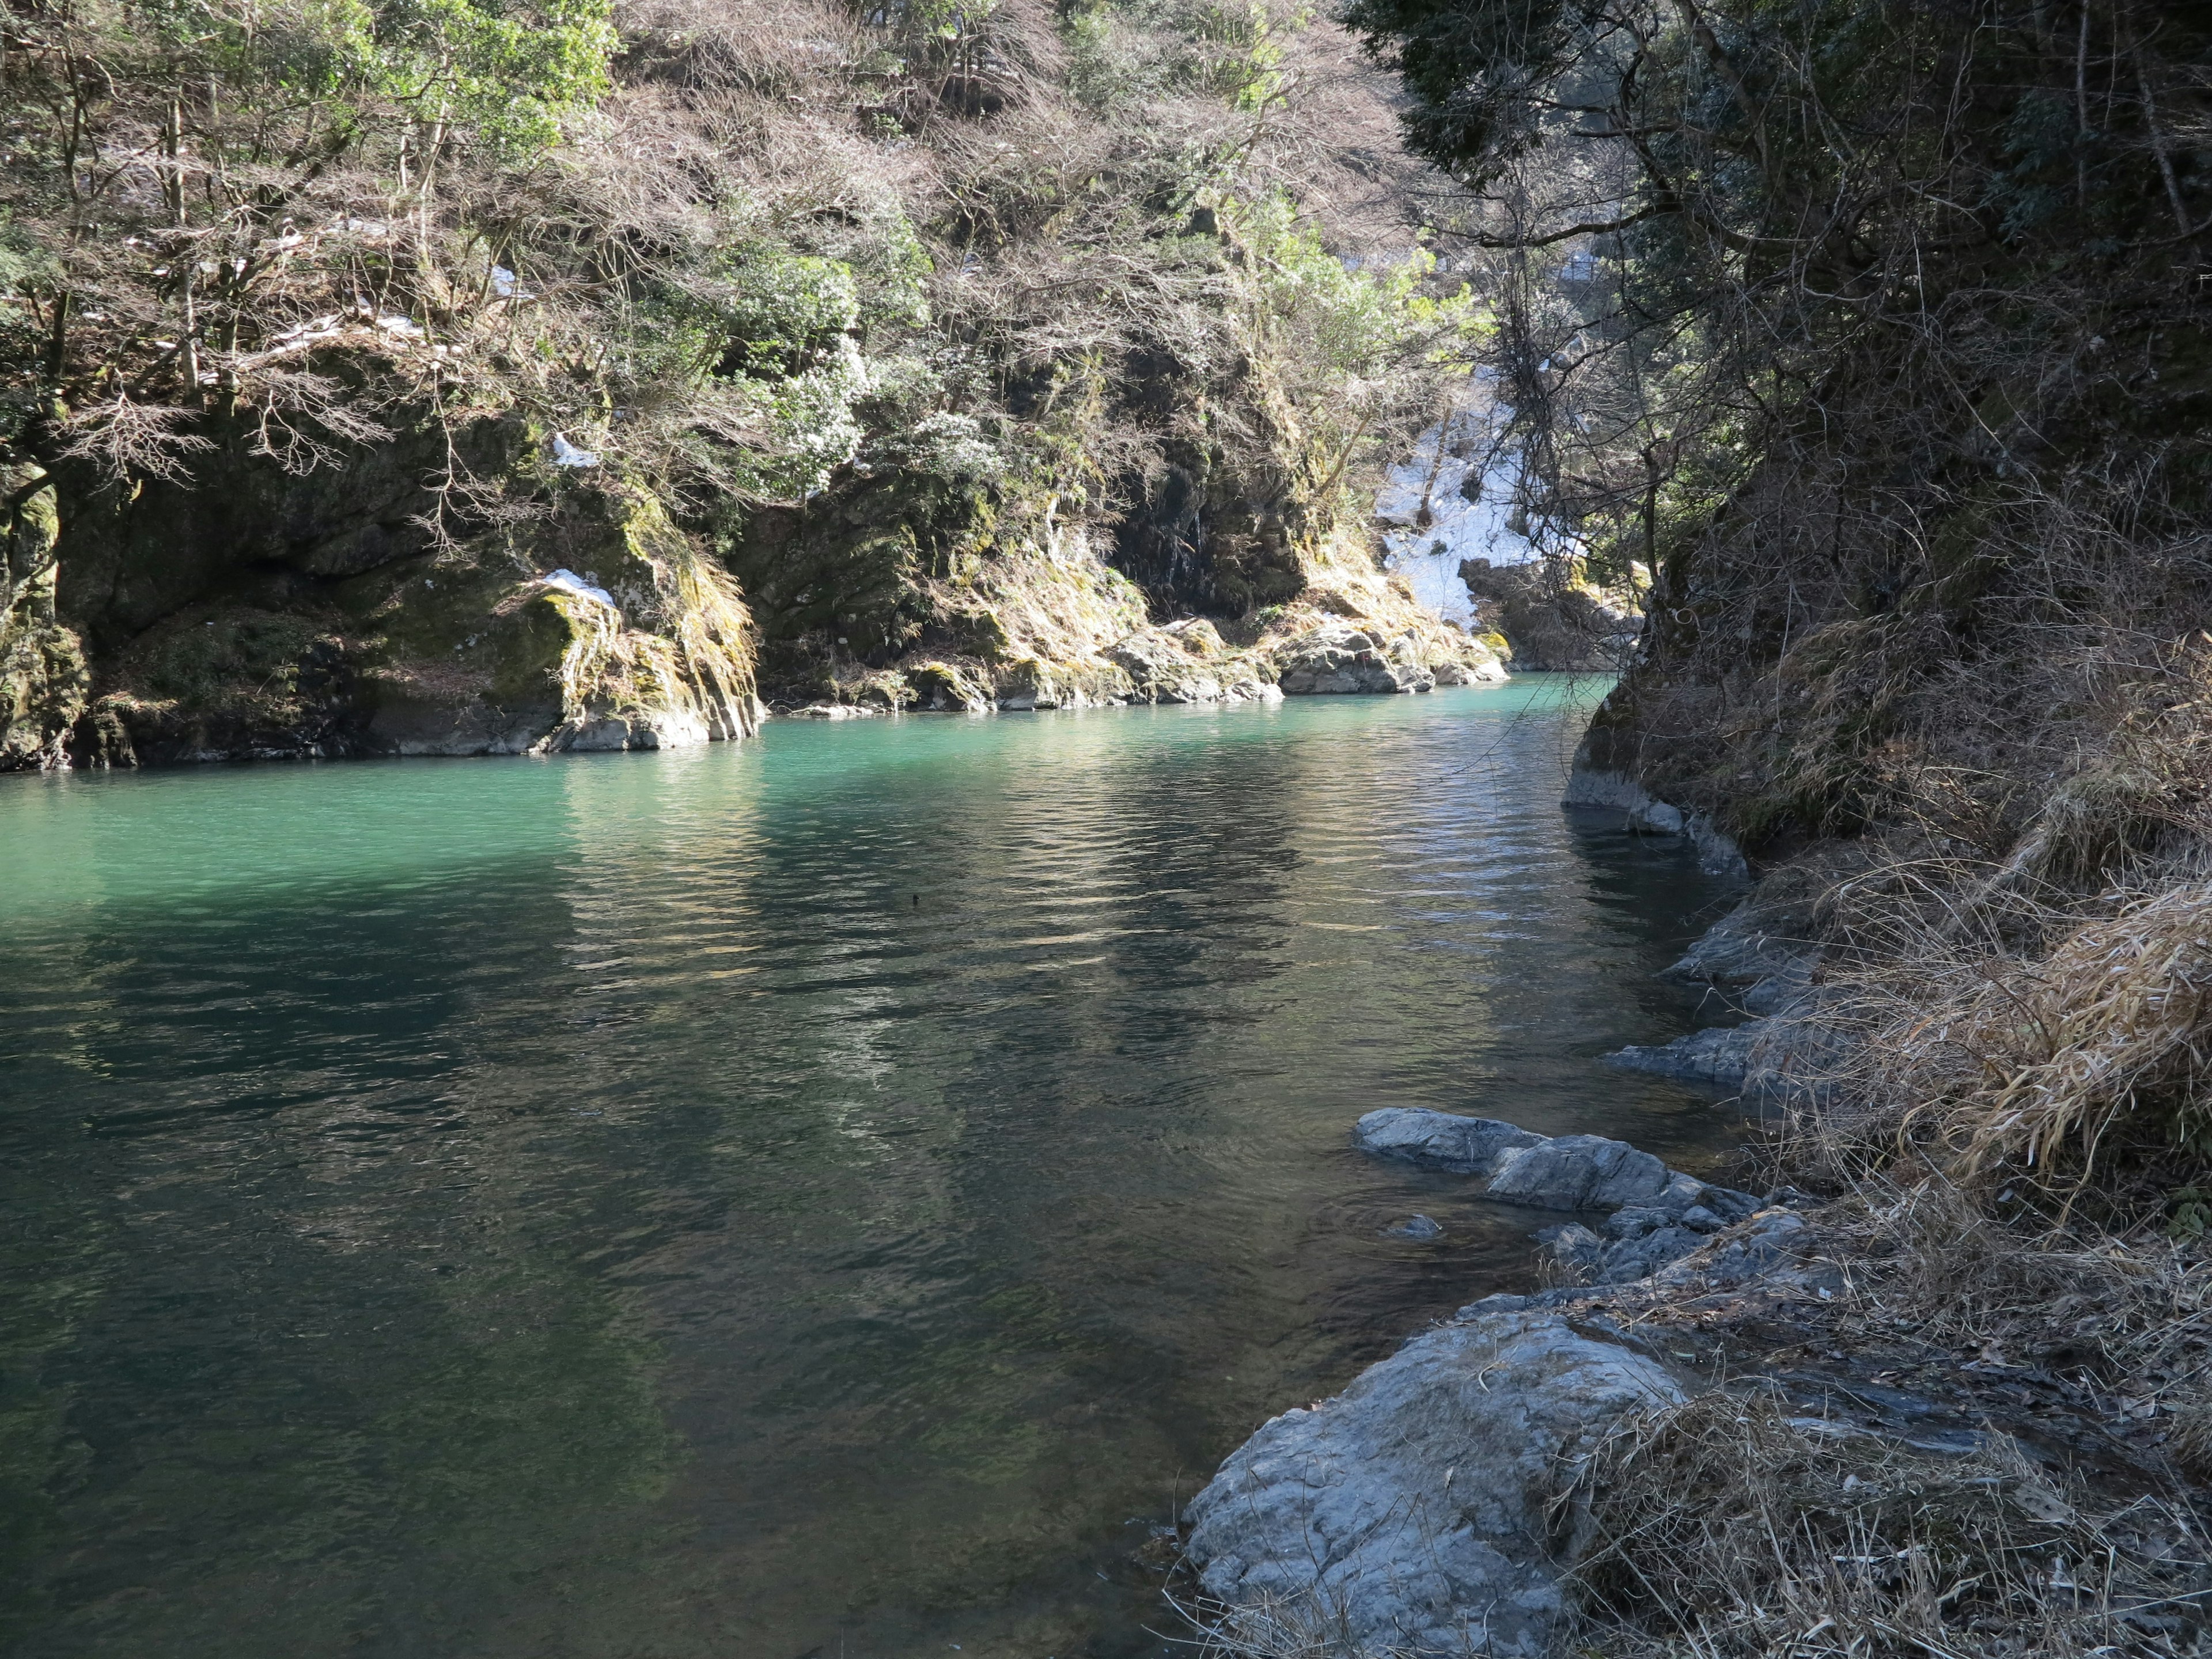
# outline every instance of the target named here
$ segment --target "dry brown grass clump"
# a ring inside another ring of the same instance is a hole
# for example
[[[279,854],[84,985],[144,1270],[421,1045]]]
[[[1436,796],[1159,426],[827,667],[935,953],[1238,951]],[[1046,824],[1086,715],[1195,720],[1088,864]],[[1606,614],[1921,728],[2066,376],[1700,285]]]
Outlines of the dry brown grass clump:
[[[1949,1089],[1932,1092],[1928,1109],[1945,1112],[1945,1135],[1961,1141],[1956,1162],[1967,1176],[2008,1167],[2046,1171],[2069,1152],[2086,1169],[2110,1134],[2130,1131],[2193,1150],[2203,1145],[2208,1104],[2202,1088],[2212,1058],[2212,883],[2188,883],[2130,900],[2114,916],[2082,924],[2040,961],[2021,965],[1904,1033],[1917,1055],[1953,1054],[1972,1069]]]
[[[1586,1652],[1722,1659],[1787,1654],[1796,1659],[1874,1659],[1875,1656],[2168,1655],[2195,1651],[2197,1599],[2204,1589],[2201,1552],[2180,1515],[2156,1499],[2099,1504],[2035,1467],[2007,1437],[1991,1436],[1970,1455],[1933,1455],[1807,1416],[1766,1393],[1717,1392],[1621,1424],[1573,1472],[1557,1512],[1575,1539]]]
[[[2071,699],[2018,715],[2021,751],[1946,767],[1923,754],[1911,787],[1916,811],[1857,840],[1859,868],[1836,883],[1818,908],[1814,929],[1828,951],[1812,1019],[1829,1030],[1826,1108],[1800,1139],[1798,1152],[1847,1182],[1910,1146],[1950,1177],[1990,1193],[2006,1185],[2056,1198],[2059,1213],[2087,1190],[2117,1213],[2149,1188],[2191,1185],[2212,1153],[2206,1097],[2212,1042],[2212,652],[2201,634],[2160,642],[2109,629],[2069,647]],[[1960,687],[1957,726],[1991,718],[1986,696]]]
[[[2059,905],[2010,893],[1999,904],[1926,860],[1886,866],[1878,875],[1904,902],[1940,900],[1933,915],[1885,926],[1893,935],[1917,934],[1906,947],[1831,968],[1826,994],[1813,1017],[1836,1035],[1830,1109],[1800,1129],[1798,1156],[1848,1177],[1910,1146],[1951,1177],[1990,1192],[2006,1183],[2055,1197],[2063,1211],[2094,1182],[2108,1203],[2123,1202],[2130,1184],[2181,1185],[2212,1152],[2207,1085],[2212,1074],[2212,884],[2186,870],[2138,878],[2083,902]]]

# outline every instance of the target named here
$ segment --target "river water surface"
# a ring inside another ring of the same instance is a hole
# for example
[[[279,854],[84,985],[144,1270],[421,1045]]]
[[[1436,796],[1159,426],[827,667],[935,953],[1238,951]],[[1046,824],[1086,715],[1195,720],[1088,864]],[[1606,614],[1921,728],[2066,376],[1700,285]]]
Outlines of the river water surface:
[[[1677,847],[1571,820],[1555,803],[1587,697],[1534,678],[1494,689],[1250,706],[770,726],[759,742],[677,754],[345,764],[0,781],[0,1644],[10,1655],[216,1658],[589,1656],[648,1659],[1158,1655],[1173,1626],[1136,1551],[1266,1416],[1333,1390],[1431,1317],[1530,1278],[1529,1214],[1484,1205],[1451,1179],[1365,1162],[1346,1146],[1353,1118],[1386,1103],[1486,1112],[1546,1130],[1614,1133],[1693,1164],[1730,1144],[1726,1115],[1686,1091],[1602,1069],[1595,1056],[1692,1024],[1690,998],[1651,975],[1727,897]],[[1381,1236],[1418,1209],[1449,1229],[1430,1244]]]

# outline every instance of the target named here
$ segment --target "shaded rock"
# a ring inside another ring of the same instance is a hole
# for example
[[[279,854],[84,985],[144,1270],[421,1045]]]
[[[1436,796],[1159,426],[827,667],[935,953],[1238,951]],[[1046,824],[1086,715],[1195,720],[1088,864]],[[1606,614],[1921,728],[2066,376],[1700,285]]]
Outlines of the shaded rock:
[[[1618,672],[1632,658],[1644,619],[1632,593],[1591,583],[1583,561],[1540,558],[1516,563],[1498,563],[1479,557],[1463,560],[1457,571],[1474,604],[1478,627],[1499,632],[1510,641],[1516,666],[1533,671]]]
[[[1700,1207],[1725,1222],[1742,1219],[1759,1208],[1754,1198],[1669,1169],[1660,1160],[1623,1142],[1589,1134],[1547,1138],[1504,1121],[1419,1109],[1382,1108],[1361,1116],[1353,1130],[1352,1143],[1360,1151],[1426,1168],[1487,1176],[1486,1196],[1535,1207],[1564,1210],[1617,1210],[1635,1205],[1673,1223]]]
[[[1541,1230],[1534,1237],[1542,1248],[1542,1254],[1556,1267],[1565,1269],[1578,1282],[1592,1277],[1602,1263],[1608,1247],[1606,1239],[1578,1224],[1566,1224]]]
[[[1829,1088],[1821,1071],[1835,1059],[1832,1041],[1814,1024],[1802,1018],[1805,1005],[1793,1000],[1786,1013],[1754,1018],[1734,1027],[1706,1028],[1663,1045],[1629,1047],[1603,1058],[1608,1066],[1734,1089],[1748,1095],[1818,1098]]]
[[[1680,1224],[1669,1224],[1644,1234],[1637,1238],[1608,1244],[1601,1250],[1589,1276],[1591,1282],[1607,1285],[1624,1284],[1643,1279],[1695,1251],[1705,1242],[1699,1233]]]
[[[1553,1210],[1613,1212],[1601,1234],[1575,1224],[1537,1233],[1554,1266],[1582,1282],[1621,1283],[1646,1276],[1698,1249],[1708,1236],[1753,1214],[1759,1206],[1752,1195],[1704,1182],[1624,1142],[1589,1134],[1546,1138],[1502,1121],[1415,1109],[1391,1108],[1368,1113],[1354,1127],[1354,1146],[1374,1155],[1446,1171],[1487,1177],[1484,1194],[1502,1201]]]
[[[1237,1610],[1362,1651],[1534,1657],[1551,1644],[1564,1609],[1547,1537],[1546,1504],[1553,1466],[1626,1412],[1680,1401],[1683,1392],[1659,1364],[1601,1322],[1572,1321],[1543,1310],[1492,1311],[1427,1332],[1364,1373],[1340,1397],[1273,1419],[1231,1456],[1189,1506],[1188,1553],[1206,1595],[1227,1609],[1232,1632]]]
[[[1385,1107],[1361,1116],[1353,1131],[1354,1147],[1372,1155],[1455,1173],[1484,1175],[1490,1173],[1500,1156],[1509,1150],[1533,1146],[1545,1138],[1504,1121],[1417,1109]]]
[[[1678,960],[1662,971],[1665,977],[1717,985],[1745,986],[1779,975],[1808,971],[1814,947],[1781,933],[1761,894],[1739,902],[1696,940]]]
[[[1738,844],[1702,814],[1690,812],[1651,796],[1640,783],[1625,773],[1601,769],[1586,763],[1591,739],[1586,737],[1576,760],[1562,803],[1565,807],[1597,809],[1618,812],[1628,827],[1644,834],[1686,836],[1696,849],[1701,866],[1717,873],[1747,877],[1749,866]]]
[[[1742,989],[1746,1011],[1759,1016],[1782,1012],[1809,994],[1821,952],[1802,936],[1812,921],[1786,890],[1771,891],[1765,886],[1735,907],[1662,973],[1668,978]],[[1772,883],[1784,890],[1795,884],[1784,878]]]
[[[1766,1029],[1765,1021],[1754,1020],[1738,1026],[1706,1028],[1662,1045],[1629,1047],[1604,1057],[1604,1064],[1618,1068],[1727,1086],[1744,1085],[1753,1067],[1756,1048]]]
[[[1717,1284],[1735,1284],[1772,1276],[1777,1271],[1801,1261],[1818,1242],[1818,1233],[1803,1216],[1788,1209],[1771,1209],[1759,1212],[1741,1234],[1718,1243],[1703,1269],[1709,1280]]]

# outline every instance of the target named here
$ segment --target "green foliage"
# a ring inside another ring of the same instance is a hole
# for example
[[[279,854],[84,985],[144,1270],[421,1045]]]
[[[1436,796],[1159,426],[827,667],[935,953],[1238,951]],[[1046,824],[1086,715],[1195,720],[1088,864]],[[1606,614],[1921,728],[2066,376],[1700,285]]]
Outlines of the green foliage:
[[[1311,21],[1310,7],[1272,5],[1269,0],[1091,0],[1072,9],[1068,22],[1071,85],[1082,102],[1103,112],[1164,92],[1197,92],[1212,95],[1241,112],[1256,113],[1287,93],[1291,82],[1284,67],[1286,40]]]
[[[562,118],[594,102],[608,90],[610,62],[618,46],[610,0],[535,0],[535,3],[504,3],[502,0],[386,0],[374,7],[356,0],[334,15],[367,16],[370,42],[364,52],[360,33],[349,30],[355,70],[365,85],[393,99],[417,118],[463,125],[501,155],[516,155],[548,147],[558,138]]]
[[[860,321],[860,301],[852,269],[841,261],[799,254],[775,241],[759,239],[732,252],[724,264],[724,280],[698,302],[722,340],[712,368],[716,374],[766,380],[788,379],[828,362]]]
[[[1285,193],[1274,192],[1249,203],[1225,199],[1218,210],[1253,258],[1258,289],[1271,328],[1297,337],[1323,373],[1334,376],[1372,378],[1401,365],[1410,350],[1426,362],[1462,356],[1462,336],[1479,326],[1474,297],[1467,292],[1440,299],[1424,291],[1424,283],[1435,270],[1435,259],[1424,250],[1378,274],[1355,268],[1327,250],[1317,226]]]

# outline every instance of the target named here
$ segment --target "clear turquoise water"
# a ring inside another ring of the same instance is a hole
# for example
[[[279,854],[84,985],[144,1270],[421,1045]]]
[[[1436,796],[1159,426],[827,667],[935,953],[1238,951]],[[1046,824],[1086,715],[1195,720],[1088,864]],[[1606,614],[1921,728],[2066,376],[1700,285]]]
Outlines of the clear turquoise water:
[[[0,782],[0,1646],[18,1656],[819,1656],[1157,1654],[1170,1623],[1134,1550],[1258,1421],[1336,1388],[1429,1317],[1529,1277],[1528,1216],[1481,1205],[1451,1180],[1363,1162],[1345,1144],[1353,1118],[1383,1103],[1486,1111],[1544,1129],[1615,1132],[1692,1163],[1730,1144],[1731,1124],[1697,1096],[1597,1066],[1601,1051],[1685,1029],[1687,1001],[1650,975],[1724,897],[1675,848],[1570,823],[1555,802],[1584,698],[1533,679],[1496,690],[1233,708],[772,726],[759,743],[681,754],[235,769]],[[1379,1236],[1418,1208],[1449,1229],[1432,1245]]]

